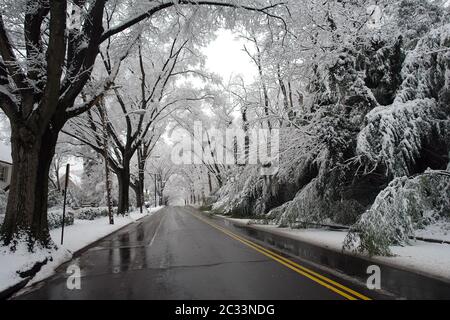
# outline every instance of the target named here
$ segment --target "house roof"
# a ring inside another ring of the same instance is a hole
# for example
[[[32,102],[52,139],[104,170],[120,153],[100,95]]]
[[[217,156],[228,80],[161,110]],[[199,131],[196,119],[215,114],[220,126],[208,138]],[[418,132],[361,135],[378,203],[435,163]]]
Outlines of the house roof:
[[[0,161],[5,162],[12,164],[11,149],[11,147],[10,146],[5,144],[2,142],[0,142]]]

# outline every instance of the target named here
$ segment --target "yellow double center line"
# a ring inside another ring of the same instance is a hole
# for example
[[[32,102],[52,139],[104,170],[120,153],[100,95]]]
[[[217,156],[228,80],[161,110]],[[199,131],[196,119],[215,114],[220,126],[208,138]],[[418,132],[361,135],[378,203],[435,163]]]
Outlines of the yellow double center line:
[[[226,234],[232,238],[261,253],[262,254],[276,261],[297,273],[302,275],[342,296],[349,300],[371,300],[370,298],[349,288],[318,273],[310,269],[300,265],[261,246],[230,231],[209,221],[202,217],[196,214],[192,214],[193,216],[214,228]]]

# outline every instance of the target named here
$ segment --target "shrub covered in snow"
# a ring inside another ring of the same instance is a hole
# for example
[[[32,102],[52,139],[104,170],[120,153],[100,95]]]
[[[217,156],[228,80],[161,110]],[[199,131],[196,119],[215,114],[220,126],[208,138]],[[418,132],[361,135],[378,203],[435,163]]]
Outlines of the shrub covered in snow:
[[[444,171],[428,171],[413,178],[402,177],[394,179],[378,196],[371,208],[362,215],[357,223],[353,225],[345,243],[345,248],[354,248],[359,251],[368,253],[372,255],[390,255],[389,245],[404,245],[409,243],[409,239],[414,236],[415,231],[443,218],[450,217],[450,172]]]
[[[62,206],[64,200],[63,195],[63,193],[55,188],[49,188],[48,197],[48,204],[49,208],[60,206]]]
[[[48,198],[48,206],[51,207],[55,207],[62,206],[64,201],[64,192],[55,188],[51,188],[49,189]],[[75,189],[76,185],[75,187],[72,182],[69,185],[66,201],[66,205],[72,207],[77,207],[79,204],[78,195],[79,191]]]
[[[78,209],[75,213],[75,217],[76,219],[85,220],[93,220],[102,217],[108,216],[108,208],[104,207],[86,207],[88,208],[84,208]]]
[[[62,216],[63,214],[62,209],[54,209],[48,211],[48,215],[47,216],[49,229],[53,229],[58,228],[62,226]],[[74,213],[71,211],[66,210],[65,214],[65,218],[64,220],[65,226],[74,224]]]

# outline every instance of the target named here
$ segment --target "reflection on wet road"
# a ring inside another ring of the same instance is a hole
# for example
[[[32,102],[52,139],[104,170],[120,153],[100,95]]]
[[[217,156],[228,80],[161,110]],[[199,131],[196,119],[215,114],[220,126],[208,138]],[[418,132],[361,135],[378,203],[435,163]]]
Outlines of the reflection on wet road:
[[[343,299],[343,297],[311,280],[296,273],[264,255],[233,239],[192,215],[195,209],[186,207],[166,207],[153,215],[131,225],[97,243],[75,259],[59,268],[53,277],[35,286],[17,298],[22,299]],[[67,278],[66,269],[71,264],[77,264],[81,270],[81,290],[68,290],[66,284]]]

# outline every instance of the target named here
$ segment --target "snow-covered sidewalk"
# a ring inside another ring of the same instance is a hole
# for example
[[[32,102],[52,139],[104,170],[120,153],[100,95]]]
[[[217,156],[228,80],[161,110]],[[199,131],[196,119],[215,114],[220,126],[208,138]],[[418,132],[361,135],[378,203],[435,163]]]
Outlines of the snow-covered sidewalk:
[[[24,280],[18,272],[26,271],[33,267],[37,262],[41,262],[46,259],[51,260],[43,266],[41,270],[35,275],[28,285],[44,279],[52,275],[57,267],[63,263],[69,261],[74,253],[102,238],[146,216],[155,213],[163,207],[157,207],[146,210],[142,214],[138,211],[131,212],[128,216],[123,217],[119,216],[114,216],[114,225],[110,225],[108,217],[104,217],[93,220],[75,220],[73,225],[66,226],[64,230],[64,244],[60,246],[61,228],[54,229],[50,231],[51,238],[58,248],[53,250],[45,249],[37,249],[32,253],[28,252],[26,243],[18,243],[16,252],[11,253],[8,247],[0,247],[0,292],[9,288]]]
[[[450,281],[450,244],[431,243],[420,241],[412,241],[410,246],[392,246],[391,251],[395,255],[391,257],[377,256],[370,257],[371,261],[378,262],[405,270],[443,279]],[[316,229],[299,229],[283,228],[273,225],[266,225],[254,224],[248,219],[233,219],[221,216],[234,223],[244,225],[251,225],[252,228],[258,229],[282,236],[308,243],[335,251],[342,252],[343,245],[347,232],[343,231],[332,231]],[[362,257],[369,258],[361,254],[347,251],[348,254],[355,254]],[[428,237],[431,233],[425,233]]]

